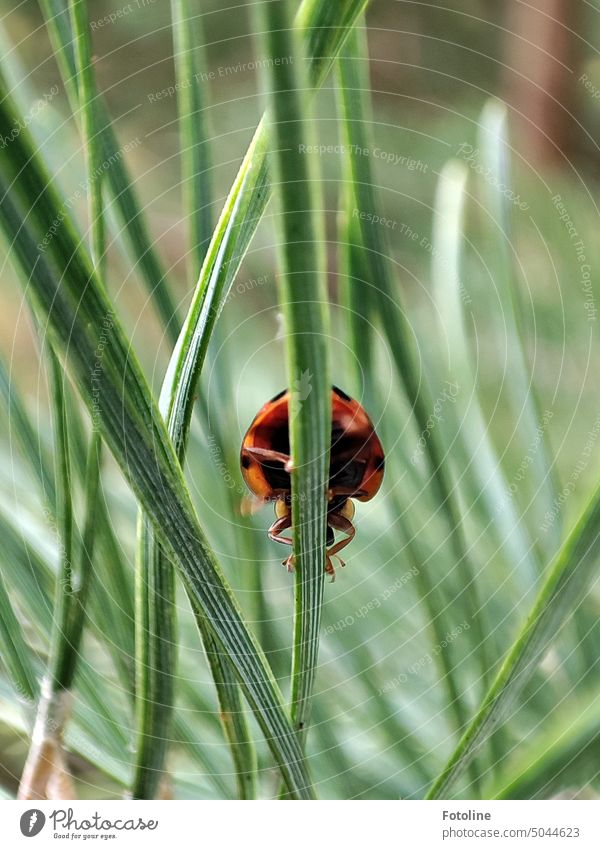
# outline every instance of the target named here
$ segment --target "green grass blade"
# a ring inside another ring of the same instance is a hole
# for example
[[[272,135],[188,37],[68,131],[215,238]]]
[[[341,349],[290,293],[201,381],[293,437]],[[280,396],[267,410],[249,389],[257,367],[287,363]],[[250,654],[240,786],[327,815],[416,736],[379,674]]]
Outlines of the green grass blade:
[[[77,578],[78,582],[73,593],[69,626],[69,641],[74,650],[78,653],[80,649],[87,612],[87,604],[93,577],[94,552],[97,548],[98,523],[98,504],[100,492],[100,470],[102,443],[99,433],[95,431],[91,435],[85,476],[84,507],[85,514]],[[109,568],[115,568],[112,561]]]
[[[164,770],[173,713],[175,672],[177,659],[177,638],[174,573],[172,564],[156,540],[148,518],[141,509],[138,516],[138,540],[136,562],[136,751],[132,790],[133,798],[155,798]],[[188,233],[188,265],[193,275],[201,268],[211,231],[210,210],[208,144],[198,72],[197,52],[202,44],[198,17],[192,18],[190,4],[185,0],[172,0],[171,6],[178,109],[184,216]],[[203,619],[200,629],[204,645],[214,641]],[[177,453],[183,465],[186,445],[181,441],[182,450]],[[228,670],[233,691],[238,687],[232,671]]]
[[[304,0],[296,17],[296,25],[304,31],[306,44],[305,52],[309,63],[308,73],[312,85],[317,88],[321,86],[357,20],[366,9],[369,0],[337,0],[336,4],[320,0]]]
[[[202,638],[218,698],[221,722],[229,745],[236,773],[237,795],[239,799],[254,799],[256,795],[256,772],[257,760],[256,751],[249,730],[245,715],[244,705],[239,687],[228,660],[212,637],[198,608],[194,612]]]
[[[486,797],[496,799],[541,799],[548,798],[565,789],[580,790],[590,783],[597,784],[600,749],[600,695],[595,688],[590,694],[580,694],[574,701],[568,700],[564,708],[541,724],[539,732],[530,740],[521,741],[505,759],[503,768],[497,771],[487,789]]]
[[[600,491],[597,491],[556,556],[524,626],[509,651],[492,685],[473,720],[441,774],[433,784],[428,798],[445,798],[473,756],[506,717],[508,711],[534,672],[540,660],[554,641],[561,627],[573,613],[596,572],[600,553]]]
[[[220,217],[202,268],[199,280],[175,350],[171,358],[161,393],[161,406],[168,420],[173,419],[172,430],[175,448],[178,454],[185,450],[194,403],[194,393],[206,355],[211,334],[237,272],[268,200],[269,181],[266,155],[268,142],[262,121],[248,149]]]
[[[101,96],[97,95],[94,101],[94,109],[98,128],[102,163],[116,205],[119,213],[130,250],[142,275],[150,295],[173,342],[176,340],[179,329],[175,304],[169,291],[166,276],[154,247],[123,158],[123,152],[110,121],[106,106]],[[40,6],[43,13],[55,56],[73,113],[78,116],[80,107],[73,36],[69,15],[68,0],[40,0]]]
[[[509,336],[508,350],[510,377],[508,383],[514,412],[518,418],[518,429],[521,433],[523,446],[534,445],[538,446],[532,457],[530,473],[532,477],[532,510],[536,525],[534,534],[538,536],[542,559],[546,560],[554,554],[561,542],[562,532],[560,520],[554,521],[546,534],[539,534],[539,529],[544,523],[546,510],[554,510],[557,490],[554,462],[546,427],[541,427],[543,417],[527,358],[525,319],[516,271],[511,257],[514,236],[511,220],[511,201],[507,195],[510,188],[506,106],[499,101],[490,100],[483,109],[480,119],[479,142],[484,173],[490,175],[482,182],[489,220],[495,231],[494,246],[497,254],[495,266],[500,270],[495,279],[500,298],[505,329]]]
[[[281,695],[258,644],[241,619],[239,609],[199,525],[178,460],[129,343],[84,253],[77,249],[78,240],[67,219],[51,242],[48,258],[36,245],[56,217],[60,204],[34,154],[28,133],[23,132],[10,147],[2,177],[1,223],[12,246],[12,256],[27,276],[40,314],[45,317],[55,346],[65,357],[68,369],[122,470],[151,520],[170,557],[176,562],[188,590],[205,613],[216,641],[227,653],[292,795],[305,799],[312,795],[301,750],[285,711]],[[15,195],[38,199],[25,215],[7,194],[8,185],[16,179],[19,185]],[[9,98],[5,95],[0,102],[0,131],[14,126]],[[100,368],[96,368],[98,341],[104,323],[109,322]],[[56,266],[66,272],[60,281],[55,271]],[[96,367],[95,390],[89,378]],[[95,409],[94,400],[95,391],[101,400]],[[36,225],[35,237],[29,226]]]
[[[88,27],[87,0],[71,0],[70,6],[81,118],[81,131],[85,157],[88,197],[88,206],[91,237],[90,251],[94,267],[101,280],[105,249],[105,232],[102,193],[102,168],[99,130],[94,111],[96,92]],[[69,614],[68,637],[72,658],[69,687],[73,679],[84,627],[87,599],[92,575],[93,553],[96,536],[96,506],[100,483],[101,440],[98,431],[94,428],[91,436],[84,475],[84,486],[85,520],[78,573],[79,587],[72,589]]]
[[[115,715],[114,705],[106,695],[98,692],[97,671],[81,656],[78,661],[75,689],[77,693],[72,717],[66,729],[66,747],[77,753],[122,784],[126,783],[129,770],[126,731],[120,713]],[[52,627],[52,596],[56,580],[56,572],[31,545],[21,529],[16,528],[0,506],[0,533],[3,543],[4,558],[2,566],[6,584],[35,636],[45,641]],[[115,633],[107,625],[98,635]],[[32,704],[19,692],[27,709]],[[30,733],[30,729],[20,728],[20,734]],[[97,739],[102,739],[102,746],[98,746]],[[36,697],[39,689],[36,682]],[[30,713],[26,710],[28,721]]]
[[[203,49],[204,40],[198,5],[188,0],[171,0],[175,65],[179,122],[181,173],[184,215],[188,231],[188,266],[192,276],[196,278],[202,265],[212,233],[211,204],[212,200],[210,142],[210,134],[206,116],[202,84],[197,82],[205,68]]]
[[[2,661],[9,674],[15,690],[21,699],[31,702],[38,696],[38,684],[28,645],[10,600],[2,573],[0,571],[0,644],[2,648]]]
[[[450,544],[464,577],[465,588],[463,603],[473,624],[480,650],[482,680],[487,681],[490,666],[485,649],[485,636],[474,573],[463,531],[456,491],[453,484],[438,429],[427,427],[433,404],[424,376],[420,373],[411,330],[404,311],[399,303],[400,291],[394,282],[388,260],[389,252],[382,228],[371,220],[379,206],[371,170],[370,158],[360,152],[373,149],[367,122],[369,112],[365,112],[368,101],[360,86],[365,83],[356,68],[368,59],[362,52],[365,47],[355,31],[347,41],[339,61],[341,92],[349,168],[357,205],[352,214],[360,224],[360,238],[369,262],[374,288],[366,291],[365,300],[371,296],[387,337],[391,354],[420,432],[429,433],[426,448],[432,482],[449,527]],[[467,709],[454,699],[452,705],[458,725],[463,728]]]
[[[88,198],[89,220],[91,235],[91,254],[93,263],[97,270],[101,268],[105,248],[103,202],[102,197],[102,164],[100,140],[100,128],[97,124],[94,112],[97,95],[92,64],[86,0],[70,0],[70,10],[74,40],[74,47],[81,132],[85,157]]]
[[[136,735],[135,760],[132,788],[132,798],[155,798],[163,772],[173,710],[177,634],[176,621],[174,569],[171,563],[154,539],[152,528],[146,516],[141,510],[138,519],[138,550],[136,560]]]
[[[264,152],[265,137],[259,130],[256,137],[257,145],[250,146],[218,224],[187,316],[163,383],[160,406],[166,421],[167,429],[180,462],[185,458],[197,385],[214,325],[250,240],[259,206],[263,200],[267,173]],[[238,789],[247,792],[253,788],[248,776],[253,772],[255,760],[249,734],[244,722],[239,696],[235,695],[235,682],[225,662],[214,668],[217,673],[215,683],[224,716],[236,716],[236,721],[225,725],[224,730],[232,746],[232,753],[238,776]],[[153,759],[152,769],[145,769],[142,762],[143,753],[140,749],[140,779],[137,783],[137,793],[152,795],[160,758],[157,748],[146,750]],[[155,574],[171,567],[163,554],[156,551],[149,526],[142,525],[142,541],[148,558],[154,558]],[[191,602],[209,659],[214,658],[218,651],[204,617],[198,615],[198,606]],[[144,736],[156,736],[157,725],[168,718],[162,714],[146,721]],[[167,704],[165,691],[159,704]],[[243,735],[233,740],[233,733]],[[162,676],[165,687],[169,682]]]
[[[164,379],[160,404],[169,434],[180,462],[184,462],[197,385],[215,323],[254,231],[264,197],[267,174],[264,135],[259,128],[255,137],[256,143],[250,146],[220,218],[203,266],[191,305]],[[171,644],[163,630],[170,626],[173,611],[168,598],[162,595],[163,612],[157,612],[163,627],[161,642],[163,649],[148,660],[155,697],[143,699],[139,721],[140,732],[133,794],[143,797],[153,797],[165,754],[166,726],[169,721],[172,681],[169,671],[173,660],[166,648]],[[206,620],[192,600],[192,606],[211,667],[216,674],[214,679],[222,712],[225,717],[235,717],[235,722],[228,721],[224,726],[238,777],[238,790],[245,793],[253,792],[253,781],[248,778],[255,770],[255,758],[234,676],[224,661],[216,662],[219,652]],[[140,519],[140,533],[138,595],[143,605],[148,581],[167,583],[161,572],[172,568],[168,559],[156,544],[148,521]]]
[[[179,344],[171,360],[168,377],[163,390],[163,406],[167,405],[171,387],[177,387],[177,397],[172,399],[172,407],[183,421],[177,428],[186,440],[191,416],[193,391],[203,364],[210,336],[233,281],[270,198],[271,186],[267,160],[268,140],[264,119],[258,126],[227,199],[207,252]],[[296,18],[304,27],[305,39],[316,48],[317,38],[312,31],[328,36],[322,44],[323,55],[334,60],[342,42],[340,34],[348,35],[343,26],[349,26],[356,20],[364,5],[353,0],[345,0],[337,8],[344,17],[334,26],[325,24],[330,14],[327,4],[304,1]],[[310,81],[315,85],[320,85],[322,78],[314,74]],[[316,61],[318,55],[312,52],[308,58]],[[193,327],[198,327],[201,332],[193,333]]]
[[[373,343],[372,304],[373,299],[371,289],[373,282],[367,256],[362,244],[360,223],[352,213],[358,204],[351,166],[348,156],[343,158],[343,190],[344,202],[341,225],[341,276],[340,286],[343,305],[348,313],[346,317],[350,333],[355,379],[354,390],[358,397],[364,398],[369,409],[372,393],[369,377],[372,373],[374,347]],[[360,18],[350,40],[350,52],[355,56],[348,70],[353,76],[354,86],[352,96],[359,101],[358,111],[366,120],[370,121],[370,103],[365,94],[369,89],[366,31],[364,27],[364,19]],[[352,143],[348,133],[350,116],[346,115],[342,125],[343,142],[348,146]],[[343,115],[348,104],[348,99],[340,98],[340,108]]]
[[[69,622],[72,592],[73,528],[73,508],[71,498],[72,487],[69,453],[68,425],[65,407],[63,382],[65,377],[57,358],[49,349],[47,356],[49,365],[51,392],[53,406],[54,446],[56,469],[55,478],[57,482],[57,520],[60,554],[60,566],[56,586],[53,620],[54,626],[51,638],[50,658],[48,664],[48,677],[53,690],[69,689],[72,682],[75,658],[69,639]]]
[[[33,474],[39,485],[44,502],[54,506],[55,498],[55,492],[53,472],[22,399],[15,386],[3,357],[0,357],[0,396],[3,400],[7,411],[10,433],[20,445],[21,451],[32,470]]]
[[[305,83],[301,71],[304,66],[298,31],[293,27],[289,1],[265,5],[263,53],[268,60],[269,125],[280,205],[280,255],[279,296],[285,324],[288,384],[290,390],[289,417],[292,494],[292,525],[295,584],[294,637],[292,664],[292,720],[302,739],[307,734],[318,653],[325,566],[327,491],[331,437],[331,382],[328,344],[329,330],[328,298],[322,246],[317,235],[324,230],[317,218],[318,203],[314,187],[317,183],[309,169],[310,158],[301,152],[301,145],[310,141],[309,116],[303,106]],[[277,64],[274,59],[281,56],[294,57],[293,62]]]
[[[54,437],[57,533],[59,546],[59,567],[55,581],[53,615],[50,633],[50,646],[44,679],[36,711],[35,725],[19,788],[19,799],[47,799],[49,781],[64,772],[62,749],[64,732],[70,712],[70,694],[77,658],[77,647],[71,643],[70,619],[73,606],[73,591],[72,570],[74,525],[68,431],[64,386],[65,376],[53,351],[47,345],[46,358],[48,363]]]
[[[476,379],[473,366],[475,355],[470,346],[465,320],[466,307],[465,302],[466,291],[462,283],[461,263],[465,198],[467,175],[466,167],[456,161],[451,161],[441,171],[436,196],[433,241],[432,277],[434,302],[447,348],[438,354],[450,353],[446,378],[462,388],[455,398],[457,441],[464,443],[462,464],[464,473],[471,482],[476,495],[475,502],[481,497],[488,526],[506,552],[507,561],[514,566],[521,577],[522,592],[526,595],[533,588],[539,568],[533,552],[533,544],[521,522],[500,467],[500,463],[490,439],[477,396]]]
[[[96,504],[93,514],[93,530],[95,543],[98,547],[97,570],[98,578],[95,591],[91,601],[91,611],[102,635],[111,635],[108,646],[124,686],[130,686],[131,674],[129,660],[133,655],[133,630],[130,626],[133,621],[133,598],[121,549],[116,540],[104,503],[100,500]],[[35,434],[35,430],[22,398],[9,374],[4,360],[0,357],[0,390],[7,406],[11,433],[20,443],[22,454],[37,481],[49,521],[56,523],[55,485],[53,473]],[[119,599],[119,608],[123,615],[114,615],[114,599]],[[71,442],[74,422],[73,416],[69,413],[69,431]],[[92,519],[91,506],[85,511]],[[7,530],[0,535],[6,541]]]

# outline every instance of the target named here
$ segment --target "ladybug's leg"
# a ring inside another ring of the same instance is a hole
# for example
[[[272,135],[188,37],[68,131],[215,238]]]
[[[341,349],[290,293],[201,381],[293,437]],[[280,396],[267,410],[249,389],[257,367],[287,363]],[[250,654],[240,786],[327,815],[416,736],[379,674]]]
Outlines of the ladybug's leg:
[[[332,562],[330,558],[328,553],[326,553],[325,566],[325,570],[326,574],[330,576],[332,584],[335,580],[335,570]]]
[[[255,447],[245,447],[243,451],[253,456],[258,460],[262,462],[269,461],[281,462],[284,466],[285,471],[287,472],[291,471],[291,457],[287,454],[270,449]]]
[[[293,541],[289,537],[281,536],[282,532],[290,528],[292,523],[291,514],[287,514],[277,519],[268,530],[268,536],[271,540],[288,545],[292,545]],[[294,566],[293,555],[291,555],[282,563],[286,567],[288,571],[294,571]]]
[[[342,567],[346,564],[339,557],[338,552],[348,545],[355,536],[355,527],[349,519],[337,512],[333,512],[328,515],[328,523],[331,527],[344,533],[346,537],[338,542],[327,551],[328,559],[337,554]]]
[[[360,498],[368,493],[364,490],[358,490],[354,487],[346,487],[340,486],[336,484],[335,490],[329,490],[328,493],[329,498],[331,499],[335,492],[335,496],[350,496],[356,498]]]
[[[291,527],[292,522],[291,519],[291,515],[285,515],[274,522],[267,531],[269,538],[274,541],[285,544],[292,545],[292,539],[281,536],[281,533]]]

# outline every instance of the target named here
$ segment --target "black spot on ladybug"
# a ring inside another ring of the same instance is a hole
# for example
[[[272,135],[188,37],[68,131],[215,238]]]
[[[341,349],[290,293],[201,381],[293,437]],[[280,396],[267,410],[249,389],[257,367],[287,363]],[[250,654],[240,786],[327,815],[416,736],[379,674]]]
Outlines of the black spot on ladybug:
[[[348,402],[352,401],[351,397],[344,392],[338,387],[334,386],[333,388],[336,393],[344,400]]]
[[[276,395],[271,399],[269,403],[273,403],[277,401],[285,395],[288,389],[284,389]]]
[[[241,458],[241,464],[244,469],[248,469],[251,463],[250,459],[245,453]]]
[[[376,465],[375,468],[377,472],[383,472],[385,468],[385,460],[382,456],[380,459],[376,461]]]

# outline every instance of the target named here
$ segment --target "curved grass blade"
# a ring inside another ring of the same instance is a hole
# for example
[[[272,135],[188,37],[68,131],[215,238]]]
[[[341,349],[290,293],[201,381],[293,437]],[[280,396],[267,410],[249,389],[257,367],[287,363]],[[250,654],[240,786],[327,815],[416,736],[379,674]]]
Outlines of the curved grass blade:
[[[545,534],[537,534],[538,529],[545,526],[544,522],[546,511],[553,510],[557,493],[556,472],[544,417],[539,403],[526,353],[525,320],[516,272],[511,257],[513,242],[513,230],[511,222],[511,204],[507,191],[510,186],[506,106],[499,101],[490,100],[483,109],[480,119],[479,139],[483,168],[492,177],[482,182],[489,219],[497,234],[494,243],[496,258],[495,267],[499,269],[496,278],[506,330],[509,335],[508,351],[510,375],[508,383],[514,410],[517,416],[523,444],[537,446],[532,458],[531,471],[533,481],[532,509],[536,524],[535,535],[539,542],[541,559],[545,560],[554,555],[561,542],[562,530],[559,519],[552,523]]]
[[[136,559],[136,751],[132,790],[133,798],[155,798],[163,775],[174,703],[174,673],[176,666],[176,623],[174,567],[155,539],[149,520],[140,509],[138,517],[138,541]],[[179,120],[180,152],[184,214],[188,231],[188,265],[194,275],[201,266],[211,230],[208,145],[198,73],[197,53],[202,43],[199,30],[199,17],[192,18],[190,4],[185,0],[172,0],[171,5]],[[237,682],[229,667],[219,678],[231,677],[230,685],[220,697],[222,715],[233,714],[233,707],[227,705],[227,697],[237,690]],[[200,618],[199,624],[204,646],[210,645],[209,657],[218,656],[218,650],[204,620]],[[177,454],[182,465],[185,458],[185,444]],[[233,749],[234,755],[241,749]]]
[[[309,117],[302,103],[306,86],[301,73],[304,64],[298,31],[292,26],[289,1],[262,6],[264,17],[263,53],[268,61],[269,133],[271,137],[279,198],[280,254],[279,296],[284,318],[289,390],[289,428],[292,490],[291,497],[293,552],[295,579],[294,636],[292,663],[292,721],[302,740],[307,734],[318,655],[325,568],[327,494],[331,437],[331,382],[328,344],[329,328],[328,299],[322,247],[318,235],[324,228],[317,219],[316,179],[309,169],[310,158],[301,152],[303,143],[309,139]],[[293,62],[276,64],[276,57],[295,57]]]
[[[95,109],[97,98],[88,25],[87,0],[70,0],[71,21],[73,33],[78,95],[81,117],[81,131],[86,163],[89,217],[91,230],[90,251],[94,268],[102,283],[104,279],[105,253],[105,230],[103,198],[102,194],[103,178],[101,148],[101,129],[97,124]],[[80,585],[73,599],[70,628],[70,640],[74,651],[78,651],[83,631],[87,600],[91,581],[97,522],[96,518],[100,481],[100,470],[102,442],[97,428],[93,428],[87,454],[85,473],[85,514],[80,563]]]
[[[444,769],[431,788],[427,798],[448,798],[447,794],[477,751],[504,720],[509,710],[532,675],[544,654],[553,643],[561,627],[574,612],[597,570],[600,553],[600,488],[594,494],[590,502],[554,559],[532,609],[520,633],[510,649],[493,683],[470,725]]]
[[[600,695],[596,689],[588,695],[575,690],[565,709],[560,711],[560,715],[543,724],[540,732],[532,741],[524,741],[505,759],[506,767],[493,776],[485,798],[502,799],[542,799],[549,798],[559,791],[567,789],[578,791],[585,788],[588,782],[597,785],[600,750]]]
[[[337,0],[336,4],[321,0],[303,0],[294,23],[304,32],[306,41],[305,52],[309,64],[308,73],[313,86],[320,87],[334,64],[336,58],[358,19],[366,9],[369,0]]]
[[[56,218],[60,204],[33,150],[28,133],[23,132],[11,146],[2,177],[1,223],[12,245],[12,256],[26,274],[40,314],[47,320],[51,335],[98,426],[159,535],[170,557],[176,562],[188,590],[205,613],[216,641],[229,656],[292,796],[308,799],[312,794],[301,751],[286,715],[281,695],[258,644],[241,619],[239,609],[199,525],[185,482],[162,420],[125,335],[106,296],[83,252],[77,250],[78,240],[66,218],[49,245],[48,257],[38,248],[38,241]],[[15,121],[7,94],[0,100],[0,130],[10,130]],[[98,335],[107,319],[111,324],[102,352],[101,366],[94,375],[94,390],[90,378],[97,364]],[[15,180],[15,197],[37,198],[25,215],[6,191]],[[59,278],[55,270],[57,266],[65,276]],[[93,405],[96,391],[101,403]]]
[[[212,217],[211,213],[212,191],[210,173],[210,137],[201,85],[196,82],[205,68],[203,52],[203,35],[198,5],[188,0],[171,0],[173,28],[174,56],[176,77],[180,143],[181,177],[184,213],[188,231],[188,266],[192,276],[196,278],[202,265],[212,232]]]
[[[22,453],[27,459],[40,486],[42,498],[49,504],[54,504],[55,499],[54,480],[52,471],[26,409],[22,399],[16,389],[3,357],[0,357],[0,395],[4,401],[8,416],[10,434],[19,442]]]
[[[267,172],[263,137],[262,144],[251,145],[245,157],[212,239],[185,323],[173,352],[162,387],[160,405],[169,434],[180,462],[184,462],[197,385],[214,325],[249,243],[265,189]],[[163,647],[145,660],[151,679],[138,681],[143,694],[147,686],[153,689],[140,705],[139,732],[133,794],[140,798],[152,798],[155,794],[166,751],[166,734],[172,701],[172,651],[167,650],[171,642],[165,629],[170,627],[173,606],[165,593],[159,594],[161,610],[155,612],[161,623],[163,634],[153,634]],[[243,707],[231,669],[221,657],[221,652],[197,604],[191,598],[192,606],[214,678],[222,714],[227,719],[223,728],[229,741],[238,779],[238,792],[243,799],[254,794],[255,753],[243,714]],[[154,539],[152,529],[147,520],[140,518],[139,571],[138,596],[152,593],[152,587],[145,588],[146,581],[169,588],[169,579],[161,573],[172,569],[170,562]],[[260,129],[255,140],[260,143]]]
[[[70,619],[72,607],[73,508],[71,497],[71,472],[69,454],[68,427],[63,389],[64,374],[53,352],[47,348],[47,358],[49,367],[55,444],[57,529],[59,538],[59,570],[56,578],[52,625],[50,635],[50,647],[45,677],[42,686],[31,744],[20,782],[18,797],[22,799],[64,798],[73,798],[71,782],[67,775],[63,752],[63,739],[65,726],[70,709],[70,693],[75,665],[76,651],[70,642]],[[49,789],[53,782],[64,791],[57,794]]]
[[[256,795],[256,775],[257,759],[255,747],[249,730],[240,689],[227,658],[211,635],[200,610],[196,607],[194,611],[199,630],[201,635],[217,693],[221,722],[230,747],[231,754],[236,772],[237,793],[238,799],[254,799]]]
[[[38,683],[31,657],[31,653],[20,624],[14,612],[6,587],[2,573],[0,571],[0,644],[2,648],[2,661],[8,672],[15,690],[21,699],[31,702],[38,697]]]
[[[212,238],[185,323],[169,365],[161,394],[161,405],[176,452],[181,459],[185,454],[197,383],[206,355],[211,334],[233,281],[267,204],[270,194],[270,182],[267,159],[268,140],[264,122],[261,121],[243,161]],[[234,693],[232,682],[225,682],[226,666],[219,673],[225,685],[218,693],[221,704]],[[322,4],[306,16],[307,25],[319,29],[324,8]],[[233,745],[233,754],[248,753],[250,748],[245,735]],[[238,764],[238,776],[248,776],[251,767],[248,761]],[[234,703],[225,713],[241,717],[240,709]],[[238,721],[234,729],[239,732],[243,728]],[[205,642],[210,649],[210,638],[206,634]],[[156,773],[147,771],[148,781]],[[358,11],[358,4],[351,2],[350,6]],[[209,651],[209,657],[215,657],[215,651]],[[238,790],[242,785],[238,779]]]
[[[228,197],[211,240],[177,349],[172,356],[162,395],[164,407],[172,389],[176,388],[176,396],[170,402],[180,423],[177,428],[185,441],[189,430],[195,386],[203,364],[212,330],[226,299],[228,292],[268,203],[271,193],[271,184],[267,160],[269,144],[264,119],[258,125]],[[339,37],[343,28],[325,25],[330,13],[328,4],[304,1],[296,18],[304,27],[305,38],[311,43],[313,29],[328,31],[333,39],[323,50],[333,61],[341,43]],[[344,0],[336,8],[345,15],[344,22],[350,27],[362,10],[364,3],[353,0]],[[322,79],[313,71],[310,82],[317,87]],[[309,60],[315,59],[315,54],[309,54]]]
[[[460,387],[451,416],[456,409],[457,443],[463,447],[461,464],[477,494],[475,501],[483,500],[487,526],[497,538],[498,544],[506,550],[507,562],[516,565],[524,597],[533,590],[539,569],[534,553],[533,545],[522,525],[501,470],[500,463],[489,437],[482,411],[477,399],[476,379],[472,366],[474,355],[470,347],[465,324],[465,292],[462,282],[461,267],[462,233],[467,175],[466,167],[453,160],[441,170],[436,197],[433,237],[432,291],[438,317],[443,327],[445,343],[451,353],[446,377]]]
[[[123,229],[132,254],[145,282],[151,298],[173,342],[175,342],[179,329],[176,306],[169,291],[166,276],[154,247],[122,155],[123,151],[116,136],[103,98],[96,93],[94,100],[94,105],[102,164],[122,221]],[[54,53],[69,100],[73,114],[78,117],[81,105],[77,82],[77,68],[74,50],[74,40],[69,13],[68,0],[39,0]]]
[[[340,56],[339,65],[343,111],[350,173],[357,206],[352,212],[360,224],[360,238],[370,266],[374,288],[366,287],[365,300],[371,299],[388,339],[390,351],[420,432],[429,432],[426,448],[432,482],[436,489],[439,503],[447,520],[451,545],[457,562],[465,576],[464,604],[474,627],[475,638],[480,648],[481,675],[484,682],[488,680],[490,665],[487,655],[485,633],[475,577],[462,527],[459,507],[438,429],[430,429],[427,423],[433,403],[423,377],[420,373],[410,328],[402,307],[398,304],[400,293],[392,278],[389,262],[385,258],[390,256],[381,227],[370,223],[369,217],[378,207],[369,157],[358,152],[373,148],[364,107],[369,103],[361,88],[362,80],[357,71],[358,64],[367,60],[357,34],[353,31]],[[457,722],[462,729],[467,709],[460,704],[460,699],[451,701]]]
[[[251,149],[246,157],[232,195],[242,188],[251,193],[251,204],[239,203],[239,197],[232,203],[228,202],[212,245],[213,255],[205,265],[197,291],[201,294],[205,309],[194,316],[191,309],[192,318],[198,320],[198,314],[202,323],[208,330],[212,327],[231,283],[268,200],[266,162],[266,146],[262,127],[259,128]],[[320,16],[323,10],[321,6],[321,10],[316,7],[306,19],[310,24],[320,31]],[[236,237],[238,244],[237,249],[228,255],[226,243],[225,250],[222,242],[232,235]],[[246,172],[249,168],[249,161],[252,165],[253,178],[245,182]],[[236,214],[243,218],[243,225],[238,228],[236,224]],[[201,348],[201,359],[205,353],[205,347]],[[193,398],[193,392],[188,392],[188,398]],[[193,356],[188,358],[188,364],[194,360]],[[220,277],[224,270],[224,280]],[[227,256],[227,262],[222,261]]]
[[[367,408],[371,408],[370,397],[372,391],[368,377],[373,370],[373,308],[371,290],[373,283],[366,253],[363,249],[360,224],[353,213],[358,203],[349,157],[343,159],[343,189],[344,203],[341,230],[341,276],[340,286],[343,306],[348,310],[347,321],[352,342],[353,360],[356,374],[354,390],[358,397],[364,397]],[[365,94],[369,88],[366,58],[367,54],[366,33],[364,26],[364,18],[360,18],[346,46],[346,52],[350,51],[354,57],[351,69],[355,83],[352,96],[361,102],[357,111],[370,122],[370,103]],[[350,115],[346,115],[342,127],[344,142],[348,147],[352,142],[348,133]],[[344,114],[347,101],[340,97],[340,108]]]
[[[98,578],[95,591],[90,601],[92,617],[101,635],[111,635],[108,646],[123,686],[130,687],[131,677],[130,660],[133,656],[133,628],[128,626],[133,622],[133,597],[121,550],[114,536],[114,532],[102,500],[96,499],[93,509],[90,500],[86,499],[88,522],[93,524],[93,535],[100,554],[97,560]],[[0,356],[0,389],[8,409],[11,435],[19,440],[22,454],[37,481],[46,508],[49,521],[56,523],[55,483],[53,473],[39,444],[33,424],[18,390],[9,374],[4,360]],[[71,442],[75,421],[70,410],[68,416]],[[119,599],[119,608],[122,616],[114,616],[114,599]],[[3,531],[0,535],[6,541],[7,531]],[[92,541],[88,536],[88,552]],[[87,480],[88,476],[84,470],[83,477]],[[87,549],[83,543],[82,552]],[[86,574],[83,567],[80,574]]]

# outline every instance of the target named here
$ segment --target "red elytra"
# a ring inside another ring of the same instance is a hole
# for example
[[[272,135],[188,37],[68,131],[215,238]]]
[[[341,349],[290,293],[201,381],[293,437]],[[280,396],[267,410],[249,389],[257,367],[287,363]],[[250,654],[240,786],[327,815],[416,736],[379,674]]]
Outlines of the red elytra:
[[[367,501],[374,497],[381,485],[384,473],[384,452],[371,420],[361,405],[338,388],[332,387],[332,426],[327,519],[327,552],[325,570],[334,580],[335,572],[331,559],[335,554],[343,567],[339,553],[354,537],[355,529],[352,523],[354,505],[350,499]],[[288,414],[290,392],[284,390],[264,405],[254,418],[242,442],[240,459],[242,474],[248,487],[260,501],[275,501],[276,520],[268,530],[269,537],[275,541],[291,545],[293,540],[281,534],[292,526],[291,501],[291,467]],[[293,554],[284,563],[289,571],[293,569]],[[335,543],[335,530],[346,536]]]

